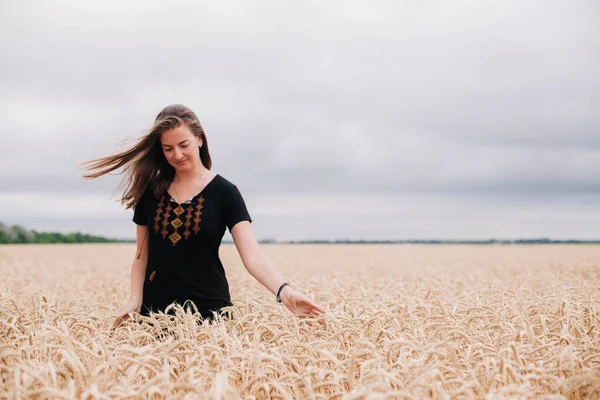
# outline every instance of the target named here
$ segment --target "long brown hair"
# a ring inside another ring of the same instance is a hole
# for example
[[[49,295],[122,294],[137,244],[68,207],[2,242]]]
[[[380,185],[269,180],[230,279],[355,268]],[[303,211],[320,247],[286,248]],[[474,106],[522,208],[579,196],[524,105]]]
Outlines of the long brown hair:
[[[136,143],[130,149],[114,155],[88,161],[82,164],[86,170],[92,172],[82,176],[87,179],[93,179],[111,172],[122,167],[125,175],[117,190],[125,186],[121,200],[121,204],[126,204],[126,209],[133,207],[137,204],[148,187],[152,188],[154,196],[158,197],[167,190],[175,175],[175,171],[165,158],[160,143],[160,136],[165,131],[185,125],[189,128],[194,135],[201,138],[203,144],[199,149],[200,159],[205,168],[211,169],[212,163],[205,133],[196,114],[186,106],[178,104],[166,106],[157,116],[154,123],[145,136],[138,139]]]

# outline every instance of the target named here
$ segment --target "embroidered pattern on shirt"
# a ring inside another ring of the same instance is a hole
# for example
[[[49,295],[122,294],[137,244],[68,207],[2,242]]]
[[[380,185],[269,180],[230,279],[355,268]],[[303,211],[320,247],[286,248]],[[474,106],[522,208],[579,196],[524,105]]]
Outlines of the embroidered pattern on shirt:
[[[155,219],[154,217],[155,222],[154,229],[156,233],[158,233],[160,229],[159,221],[161,220],[161,213],[163,212],[162,208],[164,204],[164,197],[161,197],[160,201],[158,205],[158,210],[157,208]]]
[[[193,230],[196,235],[197,235],[200,229],[199,224],[201,220],[201,216],[203,207],[204,198],[200,197],[196,206],[195,217],[193,220],[195,224],[194,225]]]
[[[192,212],[193,207],[187,207],[186,222],[184,223],[185,229],[184,234],[183,234],[185,239],[187,239],[191,234],[189,227],[191,226]]]
[[[172,207],[169,201],[164,212],[164,218],[162,223],[163,227],[161,233],[164,240],[168,234],[167,226],[169,225],[169,221],[168,220],[170,212],[172,208]]]
[[[181,239],[188,239],[191,234],[190,227],[194,225],[192,229],[194,234],[197,236],[200,230],[200,226],[204,197],[200,196],[195,204],[191,201],[193,198],[177,205],[173,210],[172,201],[168,201],[164,210],[166,196],[162,196],[156,212],[154,229],[156,233],[160,233],[163,239],[169,239],[174,247]],[[179,229],[184,226],[183,236],[179,233]],[[173,231],[169,232],[172,227]]]

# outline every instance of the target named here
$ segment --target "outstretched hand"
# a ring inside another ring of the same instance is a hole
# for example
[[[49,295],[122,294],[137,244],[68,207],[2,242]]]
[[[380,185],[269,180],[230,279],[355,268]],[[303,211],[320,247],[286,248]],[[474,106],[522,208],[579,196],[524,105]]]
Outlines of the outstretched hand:
[[[280,293],[280,298],[282,302],[292,313],[317,317],[325,313],[326,313],[325,309],[313,302],[312,300],[288,286],[285,286]]]

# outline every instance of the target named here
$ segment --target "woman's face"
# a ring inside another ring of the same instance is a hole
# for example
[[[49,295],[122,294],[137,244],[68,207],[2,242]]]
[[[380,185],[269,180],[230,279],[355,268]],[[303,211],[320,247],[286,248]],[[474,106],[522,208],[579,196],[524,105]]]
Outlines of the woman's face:
[[[167,161],[178,171],[183,171],[193,169],[197,163],[201,163],[199,152],[199,147],[202,143],[201,139],[195,136],[186,125],[168,130],[162,133],[160,140],[163,153]]]

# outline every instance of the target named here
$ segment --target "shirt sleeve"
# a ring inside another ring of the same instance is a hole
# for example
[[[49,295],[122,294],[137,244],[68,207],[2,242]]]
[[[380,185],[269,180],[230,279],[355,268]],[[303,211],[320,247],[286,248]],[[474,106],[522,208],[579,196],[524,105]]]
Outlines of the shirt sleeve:
[[[239,222],[244,221],[252,222],[252,220],[247,209],[245,202],[237,186],[233,185],[225,197],[224,202],[224,217],[225,223],[230,232],[233,227]]]
[[[146,208],[146,201],[147,193],[145,193],[134,207],[133,223],[134,222],[138,225],[148,226],[148,216]]]

